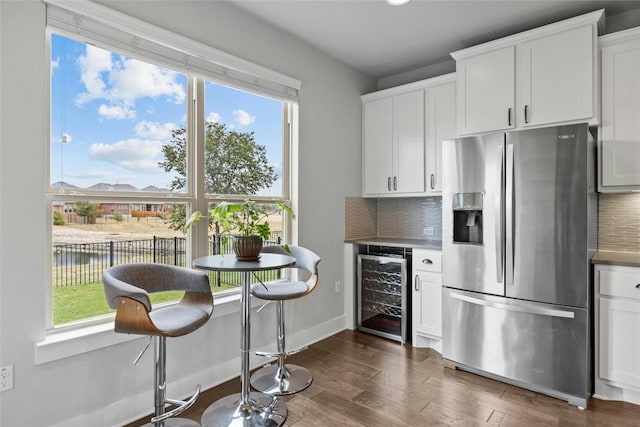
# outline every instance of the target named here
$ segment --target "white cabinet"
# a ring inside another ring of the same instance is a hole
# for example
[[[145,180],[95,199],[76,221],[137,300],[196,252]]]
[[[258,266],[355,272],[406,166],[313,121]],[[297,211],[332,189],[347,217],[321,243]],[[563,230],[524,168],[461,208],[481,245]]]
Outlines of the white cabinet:
[[[458,134],[463,135],[479,133],[494,130],[514,128],[513,112],[515,96],[515,46],[508,46],[481,54],[470,56],[456,61],[457,83],[457,114]],[[456,57],[457,53],[451,55]]]
[[[617,266],[599,265],[595,267],[596,283],[596,374],[595,394],[610,399],[625,400],[640,404],[640,268]]]
[[[574,29],[561,32],[520,44],[517,48],[517,103],[516,124],[523,127],[581,120],[590,120],[594,115],[596,108],[594,93],[594,66],[597,54],[596,29],[591,24]]]
[[[365,194],[375,194],[384,193],[391,190],[390,180],[393,173],[392,168],[392,160],[393,149],[392,145],[393,131],[393,98],[384,98],[363,102],[363,185]]]
[[[424,136],[424,90],[420,89],[385,98],[370,100],[363,102],[363,181],[364,195],[386,195],[391,194],[404,195],[412,193],[425,193]]]
[[[600,169],[598,186],[599,191],[606,192],[640,190],[640,28],[633,29],[607,35],[600,38],[602,65],[602,120],[600,133],[598,154]]]
[[[441,252],[432,250],[414,249],[412,254],[413,272],[412,313],[412,346],[417,347],[431,347],[441,352],[442,322],[442,295]]]
[[[427,195],[436,195],[441,194],[442,188],[442,141],[456,138],[455,103],[455,97],[456,89],[454,75],[448,75],[442,84],[436,84],[425,89],[425,128]]]
[[[533,127],[554,124],[588,121],[594,124],[598,122],[597,71],[597,26],[604,12],[598,11],[452,53],[452,57],[456,60],[457,78],[457,113],[458,135],[465,135],[516,128]]]
[[[397,197],[438,195],[441,191],[441,140],[455,138],[455,74],[450,74],[368,94],[362,96],[363,122],[363,197]]]

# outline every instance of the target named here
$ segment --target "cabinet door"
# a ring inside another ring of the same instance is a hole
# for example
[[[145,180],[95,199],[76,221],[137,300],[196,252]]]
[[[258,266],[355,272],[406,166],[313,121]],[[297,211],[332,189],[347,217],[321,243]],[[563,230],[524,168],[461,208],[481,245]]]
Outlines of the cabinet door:
[[[515,95],[515,46],[509,46],[456,61],[457,83],[457,127],[459,135],[471,134],[513,128],[515,123],[513,110]]]
[[[455,82],[450,83],[428,88],[425,94],[426,116],[425,125],[426,155],[426,164],[427,194],[440,194],[442,182],[442,141],[456,137],[455,118]]]
[[[401,94],[393,97],[394,143],[394,172],[392,180],[393,191],[400,193],[425,193],[425,167],[424,106],[424,90],[417,90]]]
[[[392,166],[392,158],[393,122],[392,118],[393,108],[392,97],[364,102],[363,107],[363,189],[365,194],[382,194],[391,192]]]
[[[640,189],[640,77],[640,35],[633,40],[602,48],[602,118],[600,155],[601,159],[601,173],[600,190],[606,190],[610,187],[623,186],[619,188],[624,190],[626,186],[636,186],[627,189]]]
[[[518,46],[517,54],[518,62],[518,78],[517,82],[518,92],[518,110],[516,115],[519,126],[536,126],[546,124],[592,118],[594,114],[593,78],[594,68],[594,27],[590,25],[526,42]]]
[[[413,302],[412,306],[413,310],[413,322],[412,326],[417,333],[439,338],[442,336],[442,274],[428,273],[417,271],[414,277],[414,283]]]
[[[640,388],[640,302],[636,302],[606,298],[601,297],[599,308],[599,376],[603,379],[634,386]]]

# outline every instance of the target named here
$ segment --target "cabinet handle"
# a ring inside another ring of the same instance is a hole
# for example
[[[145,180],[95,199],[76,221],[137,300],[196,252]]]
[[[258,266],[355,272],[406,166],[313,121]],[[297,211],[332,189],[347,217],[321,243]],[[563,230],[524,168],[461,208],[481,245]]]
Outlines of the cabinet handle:
[[[388,191],[391,191],[391,177],[388,177]]]
[[[638,283],[635,287],[636,289],[640,289],[640,283]]]
[[[396,191],[397,189],[397,178],[395,175],[393,178],[393,190]]]
[[[435,186],[434,182],[435,178],[434,174],[431,174],[430,179],[430,184],[432,191],[435,187]]]
[[[424,259],[423,258],[422,263],[427,264],[433,264],[432,260],[428,259]]]
[[[529,123],[528,118],[528,105],[525,105],[524,108],[524,119],[526,124],[528,124]]]
[[[419,277],[420,276],[416,275],[414,281],[414,287],[415,291],[419,291]]]
[[[508,109],[508,126],[511,126],[512,124],[512,113],[511,115],[512,111],[512,109],[510,106]]]

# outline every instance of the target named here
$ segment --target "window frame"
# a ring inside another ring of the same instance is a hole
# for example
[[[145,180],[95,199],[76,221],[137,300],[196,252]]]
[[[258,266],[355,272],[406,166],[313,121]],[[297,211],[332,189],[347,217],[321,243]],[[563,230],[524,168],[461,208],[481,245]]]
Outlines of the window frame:
[[[297,104],[290,99],[268,97],[282,102],[283,110],[282,165],[282,197],[265,196],[205,194],[204,189],[204,152],[205,148],[204,127],[205,120],[204,101],[204,85],[206,80],[237,89],[237,86],[226,84],[210,77],[174,69],[164,64],[157,63],[144,56],[140,57],[100,44],[101,48],[186,74],[187,80],[186,120],[187,162],[187,190],[179,193],[131,192],[113,191],[105,192],[84,189],[71,192],[52,189],[51,166],[51,114],[47,117],[46,160],[46,180],[44,193],[48,218],[52,218],[54,201],[79,201],[141,203],[150,202],[167,202],[184,203],[187,207],[187,215],[194,211],[207,212],[209,203],[217,203],[223,201],[236,201],[250,198],[259,202],[268,202],[279,200],[293,208],[291,193],[292,166],[291,157],[293,140],[292,135],[293,121],[297,116]],[[52,275],[53,263],[52,257],[48,256],[46,261],[47,275],[45,282],[45,312],[47,333],[62,333],[96,326],[113,320],[114,314],[102,315],[62,324],[55,325],[53,319],[53,279]],[[187,235],[187,264],[197,257],[208,255],[208,221],[199,221]],[[89,42],[74,34],[47,26],[46,32],[46,55],[47,64],[51,65],[51,35],[56,34],[85,44]],[[292,243],[293,231],[292,219],[287,214],[283,220],[283,238],[285,242]],[[50,68],[48,68],[46,87],[46,100],[52,109]],[[47,221],[47,247],[52,249],[53,241],[52,235],[53,227],[52,221]],[[238,289],[219,292],[222,299],[227,300],[240,292]],[[246,88],[239,89],[257,96],[266,95]],[[155,31],[171,35],[168,31],[155,27]]]

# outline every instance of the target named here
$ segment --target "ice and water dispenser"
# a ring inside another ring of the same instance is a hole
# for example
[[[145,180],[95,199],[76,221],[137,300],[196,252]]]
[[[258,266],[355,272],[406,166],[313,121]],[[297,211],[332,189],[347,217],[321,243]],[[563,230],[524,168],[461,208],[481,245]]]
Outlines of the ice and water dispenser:
[[[453,212],[453,243],[474,244],[482,245],[483,241],[483,193],[454,193],[452,210]]]

